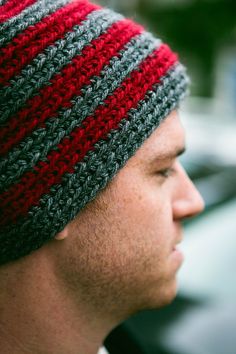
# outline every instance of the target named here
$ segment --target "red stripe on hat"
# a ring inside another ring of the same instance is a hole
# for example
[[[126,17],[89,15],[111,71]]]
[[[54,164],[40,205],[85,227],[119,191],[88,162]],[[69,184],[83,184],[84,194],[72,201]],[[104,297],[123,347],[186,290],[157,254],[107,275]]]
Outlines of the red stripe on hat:
[[[13,186],[6,192],[2,193],[0,197],[3,212],[2,225],[16,220],[19,216],[26,216],[29,209],[33,206],[39,204],[39,201],[43,194],[49,193],[52,185],[61,183],[64,173],[74,173],[74,166],[83,159],[87,152],[94,149],[94,144],[101,139],[106,139],[108,132],[112,129],[118,129],[121,119],[126,118],[128,111],[132,108],[136,108],[139,101],[143,99],[148,90],[152,89],[153,85],[161,81],[160,79],[167,71],[178,59],[176,54],[172,52],[167,45],[163,44],[160,48],[154,51],[141,65],[138,70],[133,71],[132,73],[113,94],[106,99],[103,105],[99,106],[94,115],[88,117],[83,121],[82,125],[74,130],[69,137],[64,138],[61,143],[57,146],[57,150],[51,151],[47,157],[47,162],[40,161],[32,172],[27,172],[22,178],[20,182]]]
[[[72,2],[65,6],[59,9],[54,13],[46,17],[35,25],[28,28],[20,34],[10,43],[6,47],[2,49],[0,60],[0,83],[4,84],[15,75],[19,74],[22,68],[31,62],[33,58],[34,58],[47,47],[54,43],[57,40],[63,38],[66,32],[71,31],[74,26],[84,20],[89,13],[100,8],[98,5],[91,4],[86,1],[77,0]],[[60,20],[63,16],[63,21]]]
[[[89,85],[91,77],[98,75],[104,66],[109,63],[110,59],[118,54],[119,51],[136,35],[140,34],[144,29],[140,26],[135,24],[129,20],[123,20],[112,25],[108,31],[95,40],[91,41],[90,45],[83,49],[81,54],[73,58],[72,62],[65,67],[60,74],[55,75],[50,81],[51,85],[49,85],[40,90],[39,95],[34,97],[27,102],[27,107],[21,111],[4,127],[0,131],[0,139],[3,143],[0,146],[0,155],[6,154],[11,148],[22,140],[25,136],[29,134],[37,127],[43,127],[45,120],[51,117],[56,117],[59,108],[67,108],[71,106],[70,100],[76,95],[81,95],[81,88],[85,85]],[[117,38],[115,42],[113,38]]]
[[[9,1],[4,4],[4,5],[0,7],[0,23],[1,23],[8,20],[12,17],[17,15],[27,7],[31,5],[37,1],[35,0],[26,0],[22,1],[16,0],[9,0]]]

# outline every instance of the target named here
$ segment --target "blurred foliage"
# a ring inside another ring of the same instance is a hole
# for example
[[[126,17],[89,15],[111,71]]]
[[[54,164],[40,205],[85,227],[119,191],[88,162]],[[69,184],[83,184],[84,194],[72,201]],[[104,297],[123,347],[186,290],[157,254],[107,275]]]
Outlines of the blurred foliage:
[[[213,95],[216,62],[219,55],[225,46],[236,46],[236,0],[190,0],[186,1],[168,0],[133,0],[128,7],[127,1],[111,0],[98,2],[106,4],[136,19],[145,24],[147,28],[168,43],[175,50],[180,54],[181,61],[189,68],[190,74],[196,84],[192,89],[195,90],[194,95],[209,97]]]
[[[236,30],[236,1],[232,0],[214,1],[209,1],[199,0],[187,3],[183,6],[178,6],[178,3],[172,3],[172,6],[164,7],[153,7],[146,6],[145,0],[138,1],[138,8],[137,10],[142,17],[147,18],[154,31],[158,34],[180,52],[181,58],[190,65],[198,64],[200,71],[202,85],[198,86],[196,94],[204,96],[211,96],[214,83],[214,72],[217,56],[226,43],[230,43],[235,40]]]

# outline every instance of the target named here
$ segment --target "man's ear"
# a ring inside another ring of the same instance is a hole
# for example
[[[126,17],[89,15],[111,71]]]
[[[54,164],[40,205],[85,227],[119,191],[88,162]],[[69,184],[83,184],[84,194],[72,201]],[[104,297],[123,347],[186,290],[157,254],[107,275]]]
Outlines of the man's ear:
[[[63,240],[68,237],[69,233],[68,226],[67,224],[64,229],[55,236],[55,240],[59,240],[57,241]]]

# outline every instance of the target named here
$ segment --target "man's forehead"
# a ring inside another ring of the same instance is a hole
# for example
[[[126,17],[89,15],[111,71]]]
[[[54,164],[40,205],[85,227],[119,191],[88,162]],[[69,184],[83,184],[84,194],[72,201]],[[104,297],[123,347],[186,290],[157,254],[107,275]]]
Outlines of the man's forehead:
[[[175,157],[179,155],[184,152],[185,148],[185,132],[180,120],[179,116],[177,111],[173,111],[161,124],[160,126],[156,128],[150,137],[148,138],[137,152],[136,155],[137,159],[141,159],[146,161],[154,159],[164,159],[170,157]]]

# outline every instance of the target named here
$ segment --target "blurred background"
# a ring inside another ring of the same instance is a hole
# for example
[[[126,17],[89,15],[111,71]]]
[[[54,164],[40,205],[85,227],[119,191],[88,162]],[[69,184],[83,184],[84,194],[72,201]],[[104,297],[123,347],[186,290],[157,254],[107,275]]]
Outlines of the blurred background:
[[[187,66],[192,81],[191,95],[180,109],[180,114],[187,132],[187,153],[180,159],[203,196],[206,204],[205,212],[197,218],[189,221],[185,224],[185,237],[181,246],[185,255],[185,261],[178,274],[179,282],[179,291],[176,300],[166,308],[156,311],[145,311],[135,316],[114,330],[106,341],[107,348],[112,349],[112,353],[177,354],[236,354],[236,201],[236,0],[96,0],[99,4],[108,6],[145,25],[147,29],[166,42],[179,54],[181,62]]]

